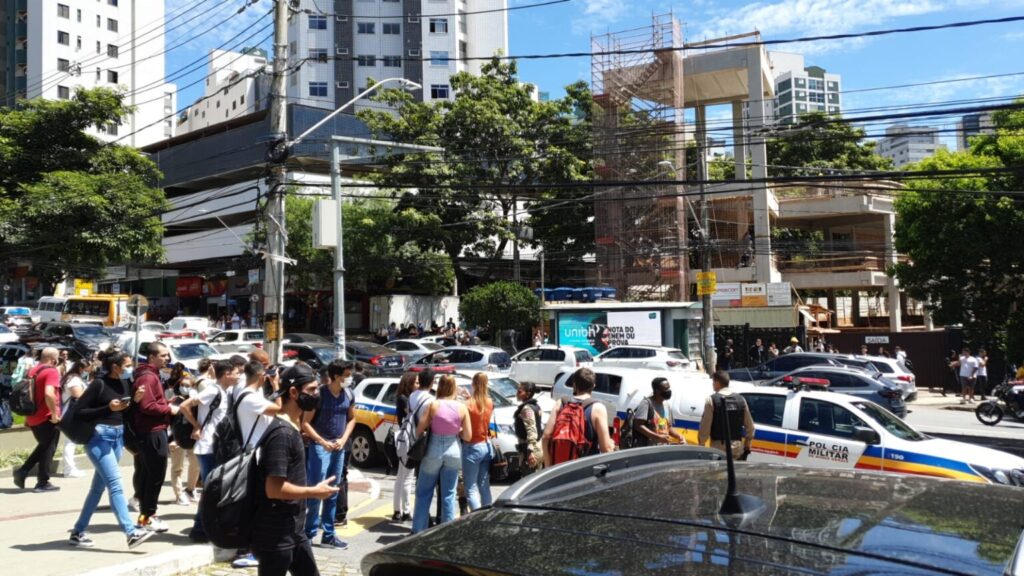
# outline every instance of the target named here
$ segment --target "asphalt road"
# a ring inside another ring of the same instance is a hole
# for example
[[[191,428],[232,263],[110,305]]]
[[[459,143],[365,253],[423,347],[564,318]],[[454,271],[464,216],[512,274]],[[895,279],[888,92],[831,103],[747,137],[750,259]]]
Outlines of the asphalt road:
[[[955,410],[944,408],[924,406],[915,406],[912,402],[909,406],[911,412],[907,416],[906,421],[922,432],[954,440],[982,445],[1013,453],[1024,457],[1024,423],[1007,417],[997,425],[992,427],[981,424],[976,418],[973,411]]]

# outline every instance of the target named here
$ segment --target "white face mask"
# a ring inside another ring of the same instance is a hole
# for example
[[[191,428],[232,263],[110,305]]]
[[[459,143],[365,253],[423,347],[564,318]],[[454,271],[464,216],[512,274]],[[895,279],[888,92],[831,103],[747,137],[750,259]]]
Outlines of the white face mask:
[[[350,376],[346,378],[345,378],[343,382],[343,386],[347,387],[351,386],[354,377]]]

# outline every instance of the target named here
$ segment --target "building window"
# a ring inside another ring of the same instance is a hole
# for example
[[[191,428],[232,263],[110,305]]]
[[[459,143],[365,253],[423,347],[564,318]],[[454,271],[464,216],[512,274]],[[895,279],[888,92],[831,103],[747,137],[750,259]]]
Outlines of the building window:
[[[383,67],[401,67],[401,56],[383,56]]]
[[[376,57],[373,55],[357,55],[357,62],[358,66],[365,67],[371,67],[376,66]]]
[[[467,48],[467,43],[464,41],[459,41],[459,58],[467,58],[468,49]]]
[[[445,84],[432,84],[430,88],[430,95],[432,99],[449,99],[449,86]]]
[[[101,52],[101,42],[97,41],[96,44],[96,54],[100,54]]]
[[[111,70],[107,70],[107,79],[109,83],[114,84],[118,83],[119,76],[117,71]]]
[[[401,28],[400,23],[382,23],[382,33],[385,35],[399,35],[401,32]]]
[[[824,81],[816,79],[808,79],[808,90],[819,90],[824,91],[825,87]]]
[[[446,51],[430,51],[430,62],[431,66],[448,66],[448,61],[449,53]]]
[[[98,66],[95,71],[95,82],[97,83],[101,82],[102,78],[102,72],[101,70]]]
[[[65,100],[70,99],[70,89],[65,86],[58,86],[57,89],[58,94],[58,98]]]
[[[236,101],[232,101],[232,110],[236,110],[237,109],[237,105]]]
[[[309,59],[314,61],[321,62],[327,62],[328,54],[327,49],[321,48],[310,48],[309,51]]]
[[[70,9],[68,5],[58,4],[58,16],[61,18],[70,19]]]
[[[448,34],[448,20],[445,18],[429,18],[429,32],[439,34]]]
[[[107,0],[108,5],[115,6],[115,7],[118,6],[118,0]]]
[[[81,36],[77,36],[76,39],[76,50],[81,50],[82,48],[82,40]]]
[[[70,61],[66,59],[59,58],[57,67],[59,72],[68,72],[70,69]]]
[[[62,45],[68,46],[70,43],[70,36],[68,32],[58,31],[58,43]]]
[[[113,136],[117,136],[118,134],[118,125],[114,123],[110,123],[109,125],[108,123],[106,130],[109,135]]]
[[[323,15],[315,15],[311,14],[308,19],[308,23],[309,29],[314,30],[327,30],[327,17]]]
[[[357,34],[375,34],[375,23],[371,22],[357,22]]]
[[[243,105],[245,104],[245,96],[244,94],[240,96],[239,103]]]
[[[108,31],[114,32],[118,32],[118,20],[107,18],[107,27]]]
[[[109,44],[107,46],[107,53],[108,57],[114,58],[118,58],[119,53],[117,45]]]
[[[309,82],[308,89],[310,97],[327,97],[328,93],[327,82]]]
[[[465,11],[460,9],[459,12],[459,28],[461,33],[467,34],[467,23]]]
[[[810,102],[821,103],[823,104],[825,101],[825,94],[821,92],[811,92],[807,95]]]
[[[77,22],[81,23],[82,21],[82,12],[81,8],[76,10]]]
[[[99,15],[97,15],[96,18],[96,27],[99,28],[102,26],[102,17]]]

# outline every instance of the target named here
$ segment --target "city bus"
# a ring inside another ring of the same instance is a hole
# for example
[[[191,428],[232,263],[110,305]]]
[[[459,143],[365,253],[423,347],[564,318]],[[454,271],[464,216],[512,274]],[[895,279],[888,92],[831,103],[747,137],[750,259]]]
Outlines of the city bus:
[[[134,321],[134,317],[128,312],[128,295],[99,294],[87,296],[69,296],[65,302],[61,319],[66,322],[95,323],[110,327],[129,324]]]

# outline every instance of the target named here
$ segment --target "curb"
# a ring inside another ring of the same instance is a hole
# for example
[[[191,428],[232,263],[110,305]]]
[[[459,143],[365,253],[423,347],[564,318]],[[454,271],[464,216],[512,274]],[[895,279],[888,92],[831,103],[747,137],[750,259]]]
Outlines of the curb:
[[[182,548],[124,563],[80,574],[79,576],[172,576],[178,574],[187,573],[225,559],[230,560],[231,551],[216,551],[211,545],[190,545]]]

